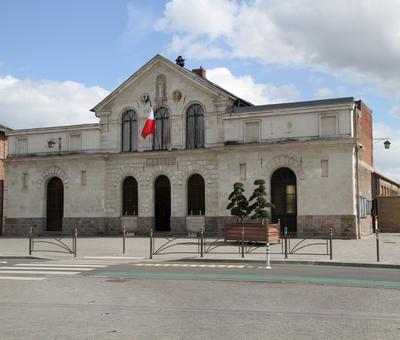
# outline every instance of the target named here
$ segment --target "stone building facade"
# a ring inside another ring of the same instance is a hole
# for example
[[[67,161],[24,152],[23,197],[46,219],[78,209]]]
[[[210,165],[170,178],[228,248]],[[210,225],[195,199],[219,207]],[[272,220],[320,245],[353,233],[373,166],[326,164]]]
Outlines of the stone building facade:
[[[34,226],[38,231],[71,234],[73,228],[77,227],[81,235],[118,234],[122,227],[145,234],[151,229],[175,232],[197,231],[203,225],[208,231],[220,231],[232,218],[226,208],[229,194],[235,182],[244,182],[247,194],[252,193],[254,180],[260,178],[266,181],[268,199],[277,206],[272,213],[273,220],[280,218],[282,225],[299,234],[326,235],[332,227],[335,237],[352,238],[373,232],[368,208],[371,198],[371,175],[373,171],[372,128],[372,114],[362,101],[355,102],[352,97],[303,102],[255,106],[207,80],[205,69],[189,70],[157,55],[91,110],[100,118],[98,124],[16,130],[8,132],[9,144],[6,173],[3,232],[8,235],[26,234],[28,226]],[[152,107],[156,118],[156,135],[145,139],[139,136]]]
[[[3,212],[4,190],[5,168],[5,163],[7,156],[7,141],[6,132],[10,130],[10,129],[2,125],[0,125],[0,235],[2,235],[3,216]]]

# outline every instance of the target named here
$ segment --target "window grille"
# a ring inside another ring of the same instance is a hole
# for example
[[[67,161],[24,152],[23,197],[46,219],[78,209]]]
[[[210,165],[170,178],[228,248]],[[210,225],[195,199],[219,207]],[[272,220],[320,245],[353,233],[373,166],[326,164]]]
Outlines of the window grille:
[[[360,218],[366,218],[368,214],[369,215],[371,214],[372,206],[372,201],[368,200],[367,198],[363,196],[359,196],[359,210],[360,210],[359,214]]]
[[[160,107],[155,110],[154,114],[156,123],[155,132],[153,139],[153,150],[168,150],[170,143],[170,132],[169,113],[167,107]]]

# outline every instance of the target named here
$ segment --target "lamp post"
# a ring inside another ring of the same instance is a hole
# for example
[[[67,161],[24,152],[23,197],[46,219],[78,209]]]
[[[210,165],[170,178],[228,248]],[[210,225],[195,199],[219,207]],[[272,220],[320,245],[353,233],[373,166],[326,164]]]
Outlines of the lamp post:
[[[391,144],[390,139],[391,138],[373,138],[374,141],[384,141],[384,148],[386,149],[390,149]]]
[[[61,151],[62,138],[60,137],[57,139],[52,139],[48,140],[48,145],[49,149],[53,149],[54,148],[56,143],[58,144],[58,155],[60,155]]]

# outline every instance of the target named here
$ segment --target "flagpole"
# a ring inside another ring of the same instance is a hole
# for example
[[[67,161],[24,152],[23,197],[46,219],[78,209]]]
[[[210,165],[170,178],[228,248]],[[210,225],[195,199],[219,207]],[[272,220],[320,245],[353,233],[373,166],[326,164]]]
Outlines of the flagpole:
[[[161,147],[159,139],[157,132],[157,120],[155,116],[154,115],[155,123],[155,134],[153,134],[156,136],[158,145],[159,147],[160,150],[161,148]],[[153,108],[150,97],[149,100],[149,101],[151,109]],[[153,137],[153,150],[155,149],[154,146],[154,135]]]

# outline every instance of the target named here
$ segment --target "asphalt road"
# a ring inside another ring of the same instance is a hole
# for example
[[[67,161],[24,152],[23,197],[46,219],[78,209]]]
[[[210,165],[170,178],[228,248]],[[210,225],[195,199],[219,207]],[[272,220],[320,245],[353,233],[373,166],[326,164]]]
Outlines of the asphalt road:
[[[233,263],[197,263],[161,262],[157,263],[151,262],[134,263],[111,266],[105,269],[97,269],[86,274],[91,276],[120,278],[186,280],[231,281],[288,282],[343,285],[344,286],[377,287],[400,289],[400,269],[394,269],[351,267],[318,266],[310,265],[292,265],[288,264],[274,265],[271,269],[267,269],[262,265],[243,264]]]
[[[35,261],[30,267],[26,261],[10,260],[0,265],[0,276],[10,275],[24,277],[28,274],[5,274],[1,271],[14,271],[6,268],[29,268],[20,271],[44,271],[61,272],[56,274],[29,274],[31,278],[38,278],[42,280],[0,280],[0,339],[273,339],[400,339],[400,307],[399,270],[362,268],[285,265],[275,266],[270,270],[258,266],[242,268],[240,264],[160,263],[149,264],[136,262],[112,265],[85,262],[52,263]],[[66,272],[79,272],[71,275]]]

